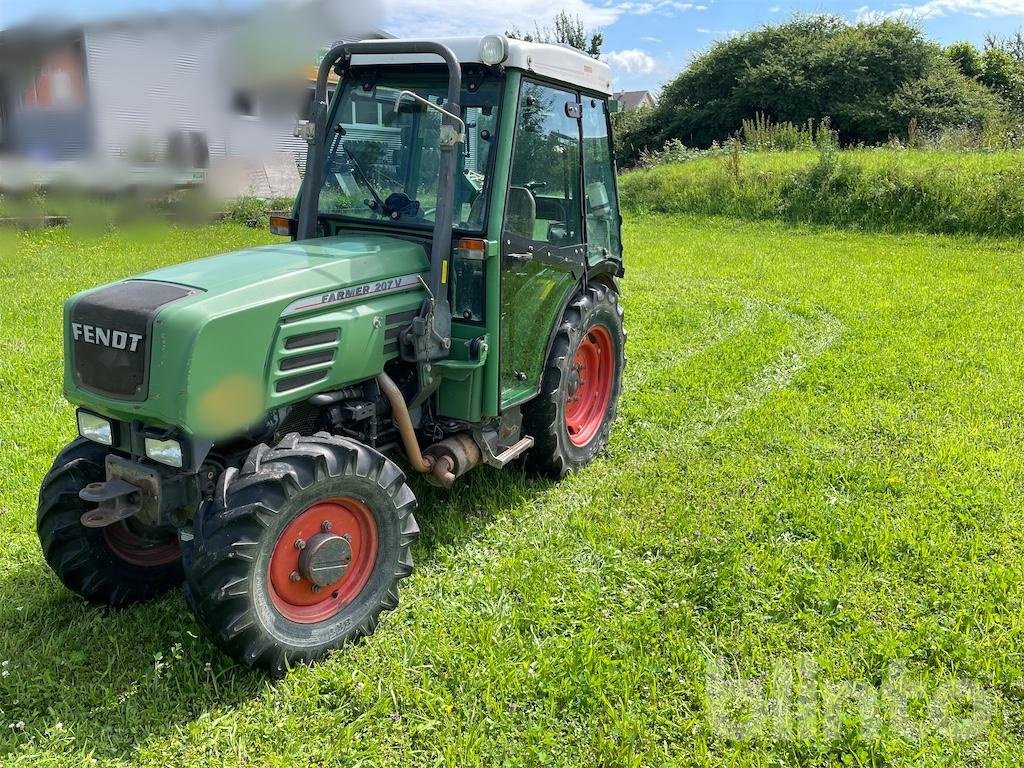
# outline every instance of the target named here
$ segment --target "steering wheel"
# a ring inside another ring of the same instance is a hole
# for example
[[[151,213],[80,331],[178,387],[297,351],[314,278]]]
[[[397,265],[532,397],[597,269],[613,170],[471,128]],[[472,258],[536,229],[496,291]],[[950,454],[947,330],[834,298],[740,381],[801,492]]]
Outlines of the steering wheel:
[[[420,216],[420,205],[419,201],[411,199],[405,192],[392,192],[384,201],[384,213],[394,220],[403,217],[416,218]]]

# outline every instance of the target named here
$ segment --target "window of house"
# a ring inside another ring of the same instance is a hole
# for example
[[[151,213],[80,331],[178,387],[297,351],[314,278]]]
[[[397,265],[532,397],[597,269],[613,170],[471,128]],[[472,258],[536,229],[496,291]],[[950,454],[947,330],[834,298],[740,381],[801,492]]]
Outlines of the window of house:
[[[232,109],[235,114],[245,117],[257,117],[257,112],[256,99],[252,93],[245,91],[236,91],[232,99]]]
[[[380,107],[379,102],[373,99],[353,99],[353,123],[357,124],[372,125],[379,125],[380,121]]]

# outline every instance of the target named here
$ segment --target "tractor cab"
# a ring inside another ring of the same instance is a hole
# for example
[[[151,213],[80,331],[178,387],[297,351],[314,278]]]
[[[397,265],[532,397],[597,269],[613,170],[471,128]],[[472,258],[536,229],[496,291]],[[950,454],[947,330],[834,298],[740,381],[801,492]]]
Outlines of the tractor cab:
[[[609,119],[610,76],[606,65],[569,47],[533,44],[492,36],[426,44],[418,55],[374,54],[395,47],[390,40],[346,46],[335,62],[321,67],[341,77],[332,102],[320,102],[320,111],[301,131],[314,138],[307,164],[323,169],[320,176],[308,175],[296,207],[299,221],[288,227],[295,237],[328,237],[366,230],[422,241],[430,259],[429,291],[432,296],[420,346],[415,335],[399,336],[396,345],[403,358],[423,362],[431,370],[421,370],[424,387],[440,377],[441,410],[447,416],[472,420],[498,415],[532,397],[539,389],[542,361],[536,351],[546,345],[552,326],[584,274],[606,279],[622,275],[620,227]],[[483,383],[462,377],[467,362],[479,362],[478,378],[489,377],[478,398],[465,396]],[[445,379],[446,360],[455,363],[461,377]],[[481,360],[480,349],[495,351]]]
[[[37,527],[46,560],[66,585],[94,603],[118,605],[144,600],[182,583],[190,606],[215,643],[238,660],[277,673],[373,631],[380,613],[397,606],[399,581],[411,574],[416,501],[402,466],[445,488],[481,464],[561,477],[589,464],[607,442],[619,395],[625,340],[617,280],[624,272],[609,116],[611,87],[608,66],[574,49],[489,36],[438,41],[379,40],[339,44],[326,55],[319,70],[311,113],[295,132],[308,142],[304,181],[291,218],[272,218],[271,227],[289,241],[172,266],[75,295],[65,306],[65,395],[76,407],[80,437],[59,454],[41,489]]]

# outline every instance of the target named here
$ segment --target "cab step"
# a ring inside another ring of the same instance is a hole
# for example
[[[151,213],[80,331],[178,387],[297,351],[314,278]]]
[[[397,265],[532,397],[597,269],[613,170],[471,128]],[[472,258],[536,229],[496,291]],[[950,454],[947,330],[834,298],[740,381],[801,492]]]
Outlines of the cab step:
[[[486,463],[501,469],[524,453],[534,445],[534,438],[531,436],[524,436],[519,441],[505,449],[503,452],[493,457],[494,458]]]

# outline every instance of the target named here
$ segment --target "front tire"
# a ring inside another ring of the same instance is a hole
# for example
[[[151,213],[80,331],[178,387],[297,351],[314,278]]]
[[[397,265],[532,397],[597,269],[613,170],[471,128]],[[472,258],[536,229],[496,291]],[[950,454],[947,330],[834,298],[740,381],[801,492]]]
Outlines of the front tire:
[[[79,519],[91,506],[77,495],[85,485],[105,480],[105,459],[109,449],[81,438],[72,442],[59,454],[41,486],[37,511],[37,531],[45,560],[66,587],[93,603],[118,608],[154,598],[180,585],[184,581],[180,548],[175,531],[147,528],[131,518],[103,528],[86,528]]]
[[[615,418],[625,360],[624,351],[626,335],[623,325],[623,312],[617,292],[604,284],[591,283],[572,299],[564,312],[545,365],[540,393],[524,407],[523,432],[534,437],[535,444],[526,455],[526,464],[530,469],[559,479],[589,464],[607,442],[611,425]]]
[[[375,631],[380,613],[398,606],[398,582],[412,572],[411,546],[419,532],[413,513],[416,502],[401,470],[380,453],[353,440],[321,433],[311,437],[290,434],[274,449],[262,444],[253,449],[241,471],[228,470],[220,482],[213,509],[196,517],[192,542],[185,542],[186,598],[197,619],[217,646],[243,664],[260,667],[279,677],[289,666],[313,661],[340,646]]]

